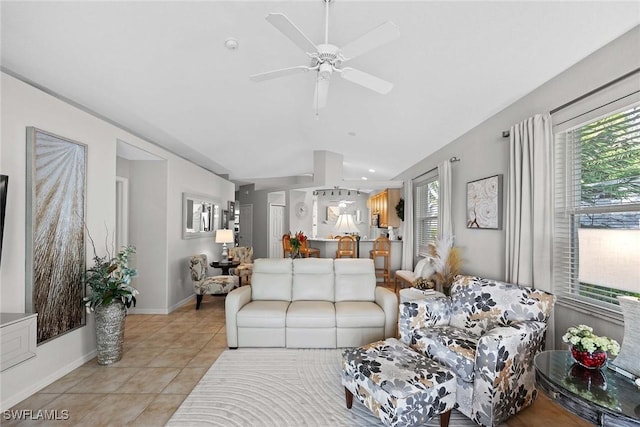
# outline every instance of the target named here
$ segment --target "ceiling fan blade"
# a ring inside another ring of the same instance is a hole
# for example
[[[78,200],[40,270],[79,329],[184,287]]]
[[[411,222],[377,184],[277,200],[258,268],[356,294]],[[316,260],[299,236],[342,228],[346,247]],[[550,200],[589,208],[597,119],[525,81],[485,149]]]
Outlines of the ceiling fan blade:
[[[314,103],[313,105],[316,110],[321,109],[325,107],[327,103],[327,99],[330,80],[327,78],[323,78],[319,77],[316,82],[316,87],[314,93]]]
[[[275,70],[267,72],[251,75],[250,79],[257,82],[286,76],[296,74],[303,72],[309,71],[311,68],[307,66],[296,66],[287,68]]]
[[[340,49],[345,61],[352,59],[378,47],[391,41],[399,37],[400,33],[399,29],[392,21],[388,21],[361,36],[357,39],[349,43]]]
[[[317,51],[315,44],[292,22],[283,14],[279,13],[271,13],[267,15],[266,20],[269,22],[304,51],[306,52],[313,53]]]
[[[342,69],[341,76],[345,79],[381,94],[386,94],[390,92],[393,87],[393,84],[377,77],[359,70],[347,67]]]

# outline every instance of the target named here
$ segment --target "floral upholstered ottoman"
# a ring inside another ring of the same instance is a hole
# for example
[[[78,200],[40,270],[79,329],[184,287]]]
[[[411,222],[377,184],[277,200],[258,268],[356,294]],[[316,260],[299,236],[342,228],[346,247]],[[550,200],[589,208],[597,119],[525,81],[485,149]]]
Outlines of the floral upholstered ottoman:
[[[436,415],[440,415],[440,423],[442,427],[448,426],[451,411],[454,407],[456,399],[456,378],[452,372],[433,360],[418,353],[394,338],[343,351],[342,361],[343,369],[342,382],[345,387],[347,409],[352,407],[353,395],[388,426],[417,426],[425,423]]]

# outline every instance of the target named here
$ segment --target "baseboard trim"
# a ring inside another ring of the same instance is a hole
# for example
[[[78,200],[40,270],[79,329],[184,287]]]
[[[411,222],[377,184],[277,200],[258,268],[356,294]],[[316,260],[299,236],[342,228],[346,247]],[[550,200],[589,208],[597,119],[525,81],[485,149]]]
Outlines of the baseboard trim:
[[[97,351],[95,349],[89,353],[62,367],[53,373],[47,376],[30,387],[16,394],[9,397],[1,402],[1,411],[5,411],[44,388],[93,359],[97,355]]]
[[[146,315],[161,314],[165,315],[169,313],[170,312],[166,309],[136,309],[132,308],[127,310],[128,314],[137,315]]]
[[[133,314],[149,315],[158,314],[166,315],[169,314],[195,298],[195,294],[188,297],[165,309],[154,309],[132,308],[128,309],[128,313]]]
[[[196,295],[194,294],[193,294],[168,308],[170,313],[174,311],[187,303],[192,300],[194,300]],[[195,305],[194,308],[195,310]]]

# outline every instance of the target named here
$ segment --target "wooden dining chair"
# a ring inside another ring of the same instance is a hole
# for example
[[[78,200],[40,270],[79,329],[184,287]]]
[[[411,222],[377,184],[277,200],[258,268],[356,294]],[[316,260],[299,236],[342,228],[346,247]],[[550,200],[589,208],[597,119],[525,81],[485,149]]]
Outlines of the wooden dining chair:
[[[352,236],[346,235],[348,236],[343,236],[339,238],[338,243],[336,254],[336,258],[354,258],[356,255],[356,241]]]
[[[320,250],[317,248],[312,248],[308,246],[308,240],[304,240],[301,245],[300,248],[300,253],[302,256],[307,258],[313,256],[319,258],[320,256]]]
[[[282,237],[283,254],[283,258],[286,258],[292,255],[293,251],[290,241],[290,235],[285,233]]]

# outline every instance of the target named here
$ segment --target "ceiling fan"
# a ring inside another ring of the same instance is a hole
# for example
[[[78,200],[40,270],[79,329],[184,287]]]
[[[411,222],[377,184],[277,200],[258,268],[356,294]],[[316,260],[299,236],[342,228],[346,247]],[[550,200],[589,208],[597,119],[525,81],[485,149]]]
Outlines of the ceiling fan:
[[[297,66],[251,75],[252,80],[258,82],[304,72],[316,71],[316,84],[314,98],[314,106],[317,110],[326,106],[330,79],[332,74],[336,72],[346,80],[382,94],[386,94],[393,88],[393,84],[370,74],[350,67],[341,67],[342,63],[346,62],[397,38],[401,35],[398,28],[391,20],[384,23],[342,47],[336,46],[328,42],[329,14],[329,4],[334,0],[323,0],[325,4],[325,36],[324,43],[316,45],[292,22],[283,13],[270,13],[265,19],[303,50],[311,59],[311,64]]]

